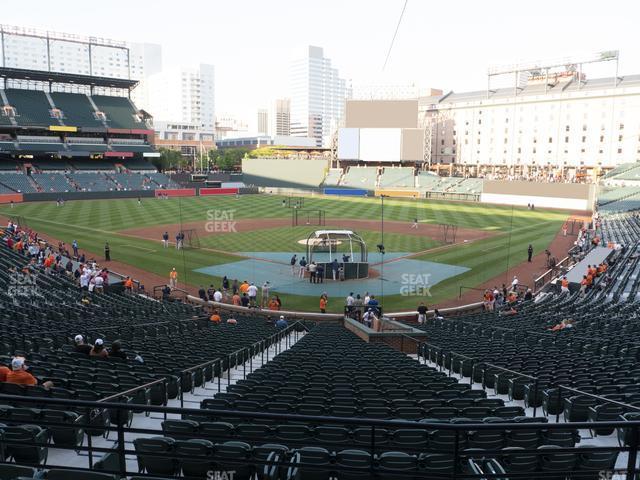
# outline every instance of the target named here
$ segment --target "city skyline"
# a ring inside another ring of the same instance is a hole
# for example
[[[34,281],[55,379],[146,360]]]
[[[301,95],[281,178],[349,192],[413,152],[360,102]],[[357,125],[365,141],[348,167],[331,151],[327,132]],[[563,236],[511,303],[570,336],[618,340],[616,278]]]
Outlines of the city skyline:
[[[163,47],[163,66],[171,68],[208,63],[216,67],[216,111],[230,112],[245,120],[254,120],[256,108],[262,108],[277,98],[290,96],[287,86],[288,68],[294,49],[307,45],[320,45],[342,76],[355,84],[396,83],[415,82],[423,87],[458,91],[481,90],[486,84],[486,70],[490,65],[573,55],[611,49],[620,49],[620,75],[640,73],[640,58],[633,40],[634,22],[639,6],[613,1],[604,12],[596,2],[543,2],[525,13],[510,10],[506,2],[491,1],[478,5],[471,2],[461,1],[438,5],[410,0],[385,71],[382,66],[403,4],[403,0],[384,2],[325,2],[313,12],[313,22],[309,18],[308,5],[284,0],[268,4],[253,1],[207,4],[194,1],[183,2],[181,10],[171,9],[171,15],[163,15],[170,3],[163,1],[154,3],[152,10],[142,3],[134,4],[116,0],[101,13],[101,23],[95,23],[95,14],[86,10],[80,1],[70,0],[55,8],[41,0],[32,0],[30,9],[9,9],[3,18],[3,23],[134,42],[157,43]],[[544,13],[553,7],[552,18]],[[590,77],[599,76],[597,70]]]

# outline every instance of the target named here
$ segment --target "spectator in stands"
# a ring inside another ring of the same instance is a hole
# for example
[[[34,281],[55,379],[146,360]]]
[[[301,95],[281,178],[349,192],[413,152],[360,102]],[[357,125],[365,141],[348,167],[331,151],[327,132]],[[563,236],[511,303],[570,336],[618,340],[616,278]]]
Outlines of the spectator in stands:
[[[127,293],[131,294],[133,290],[133,280],[128,276],[127,276],[124,282],[125,293]]]
[[[163,300],[167,301],[170,300],[171,291],[171,287],[169,285],[165,285],[163,289],[162,290],[162,296]]]
[[[241,298],[238,292],[235,292],[232,297],[232,304],[236,306],[240,306],[241,304]]]
[[[288,327],[288,323],[284,316],[281,315],[275,324],[276,328],[282,330]]]
[[[563,276],[561,280],[561,292],[569,292],[569,282],[566,276]]]
[[[262,308],[266,306],[268,302],[269,298],[270,287],[270,283],[269,281],[265,281],[262,286],[261,289],[261,302],[260,307]]]
[[[25,362],[25,357],[13,357],[11,364],[11,370],[6,375],[6,382],[16,384],[34,386],[38,384],[37,379],[27,371],[28,367]],[[53,382],[48,381],[41,384],[46,389],[53,387]]]
[[[347,314],[351,314],[353,310],[353,305],[355,300],[353,291],[352,293],[351,291],[347,297],[346,297],[345,301],[345,305],[347,313]]]
[[[422,301],[417,308],[418,316],[418,323],[423,325],[426,321],[426,315],[428,310],[426,305]]]
[[[245,279],[240,285],[239,290],[240,294],[244,294],[248,292],[249,286],[250,286],[248,282]]]
[[[89,344],[85,343],[84,337],[79,334],[75,336],[74,341],[74,349],[76,352],[84,354],[88,356],[93,348],[93,346]]]
[[[178,274],[174,266],[171,271],[169,275],[169,279],[170,279],[169,285],[172,289],[177,288],[177,284]]]
[[[518,283],[519,285],[519,281],[517,277],[517,276],[514,276],[511,285],[513,290],[516,290]]]
[[[119,358],[124,360],[128,360],[127,354],[122,350],[122,346],[120,341],[118,340],[117,340],[112,343],[111,347],[108,351],[108,356],[111,358]]]
[[[92,357],[97,357],[106,358],[110,355],[104,345],[104,341],[101,339],[96,339],[94,343],[94,345],[89,355]]]
[[[529,244],[527,252],[527,260],[529,263],[532,262],[533,248],[532,244]]]
[[[483,298],[483,304],[485,311],[489,312],[493,312],[494,302],[493,292],[487,289],[484,293]]]
[[[105,261],[110,261],[111,259],[110,252],[110,248],[108,242],[105,243],[104,251]]]
[[[198,291],[198,295],[201,300],[206,301],[208,300],[206,291],[202,285],[201,284]]]
[[[379,312],[379,303],[377,299],[376,299],[374,295],[371,295],[369,301],[367,302],[367,306],[374,309],[374,313],[375,311],[377,315]]]
[[[320,313],[326,313],[326,308],[328,304],[328,297],[326,293],[324,293],[320,296],[319,305]]]
[[[78,257],[78,244],[77,240],[74,239],[72,243],[72,245],[73,253],[74,257]]]
[[[270,310],[278,310],[279,308],[278,302],[276,300],[275,296],[270,298],[268,304],[267,303],[267,308]]]
[[[444,320],[444,318],[442,314],[440,313],[438,309],[434,309],[434,319],[439,320]]]
[[[220,324],[221,322],[221,317],[219,314],[218,310],[216,309],[215,311],[214,309],[210,317],[210,321],[216,324]]]
[[[306,269],[307,265],[307,261],[305,257],[304,256],[300,259],[299,264],[299,278],[304,278],[304,276]]]
[[[365,313],[363,316],[363,323],[369,328],[373,328],[374,322],[377,320],[376,313],[373,308],[369,308]]]
[[[533,294],[531,289],[529,288],[528,288],[524,296],[524,300],[527,301],[532,300],[533,298]]]
[[[275,300],[277,304],[278,310],[280,310],[282,306],[282,302],[278,295],[275,295]]]
[[[7,374],[12,370],[7,367],[3,365],[0,365],[0,382],[6,382]]]
[[[223,294],[218,287],[217,287],[213,293],[213,300],[217,302],[222,302],[223,300]]]
[[[101,275],[95,275],[94,280],[93,278],[94,284],[94,291],[97,293],[104,293],[104,277]]]
[[[237,320],[233,318],[228,318],[230,319],[227,319],[226,323],[230,325],[237,325]]]
[[[223,293],[226,295],[229,289],[230,283],[229,285],[229,280],[226,275],[225,275],[222,280],[222,285]]]
[[[252,282],[247,289],[247,294],[249,298],[250,305],[252,308],[256,308],[257,306],[256,300],[257,302],[258,289]]]
[[[241,305],[244,307],[250,307],[250,300],[247,294],[248,293],[242,293],[241,299]]]
[[[234,295],[238,293],[239,291],[239,284],[237,279],[234,279],[232,285],[232,292]]]
[[[291,258],[290,260],[291,270],[292,275],[295,275],[297,260],[297,256],[295,253]]]

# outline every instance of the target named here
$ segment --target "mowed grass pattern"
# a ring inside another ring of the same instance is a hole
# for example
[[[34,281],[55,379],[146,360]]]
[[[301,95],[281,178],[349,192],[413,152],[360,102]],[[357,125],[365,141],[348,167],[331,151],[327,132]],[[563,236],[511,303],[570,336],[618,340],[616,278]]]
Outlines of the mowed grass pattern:
[[[286,227],[200,238],[204,249],[178,252],[173,249],[162,250],[159,242],[124,236],[117,232],[131,228],[207,220],[217,209],[238,220],[256,218],[291,218],[291,209],[282,206],[283,197],[268,195],[247,195],[238,197],[199,197],[167,200],[143,199],[141,205],[134,199],[72,201],[59,208],[52,202],[26,203],[0,207],[0,214],[23,216],[31,228],[69,243],[76,238],[82,247],[101,259],[105,241],[109,241],[114,259],[166,277],[173,266],[181,272],[180,279],[194,285],[218,283],[219,279],[193,272],[195,268],[240,260],[230,252],[247,251],[301,251],[302,247],[295,242],[309,233],[309,227]],[[411,222],[417,217],[421,222],[454,224],[463,227],[496,231],[496,236],[467,245],[447,248],[420,256],[419,259],[465,266],[472,270],[447,280],[432,288],[433,297],[425,299],[431,304],[456,296],[460,285],[475,286],[506,271],[508,256],[512,267],[525,259],[527,244],[532,243],[537,253],[545,249],[550,243],[567,217],[566,213],[470,203],[396,199],[384,199],[384,219]],[[324,209],[328,218],[350,218],[376,220],[381,219],[381,202],[379,198],[352,198],[306,197],[304,209]],[[388,251],[419,252],[436,246],[437,242],[426,237],[386,233],[384,243]],[[393,294],[385,296],[384,304],[387,310],[413,308],[420,299]],[[286,308],[317,309],[317,299],[302,296],[282,295]],[[371,250],[379,240],[379,232],[362,231]],[[331,311],[341,311],[341,300],[330,302]],[[512,227],[510,249],[507,253],[508,232]]]

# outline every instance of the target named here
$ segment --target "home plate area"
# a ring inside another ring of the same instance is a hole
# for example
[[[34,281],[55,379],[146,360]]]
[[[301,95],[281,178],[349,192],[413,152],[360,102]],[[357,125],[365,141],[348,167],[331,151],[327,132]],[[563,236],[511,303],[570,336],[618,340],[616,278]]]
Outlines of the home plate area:
[[[405,252],[389,252],[384,255],[384,264],[381,264],[382,255],[376,252],[369,252],[371,278],[343,281],[334,281],[326,278],[324,283],[312,284],[307,277],[303,279],[299,277],[299,267],[295,266],[295,276],[290,266],[291,252],[235,252],[247,259],[235,262],[199,268],[196,272],[216,277],[226,276],[230,279],[246,280],[259,286],[268,280],[272,286],[272,291],[289,294],[314,296],[325,292],[329,295],[337,297],[345,295],[351,291],[362,294],[366,292],[376,295],[381,295],[383,290],[385,295],[404,294],[427,294],[428,290],[442,281],[468,271],[469,268],[447,264],[403,258],[412,254]],[[313,255],[316,261],[326,260],[320,252]]]

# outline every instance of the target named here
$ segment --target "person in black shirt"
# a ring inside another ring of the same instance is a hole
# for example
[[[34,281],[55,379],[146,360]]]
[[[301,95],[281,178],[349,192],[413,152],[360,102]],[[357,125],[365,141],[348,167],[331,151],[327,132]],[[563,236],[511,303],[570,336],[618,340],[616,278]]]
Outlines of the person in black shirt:
[[[82,335],[76,335],[74,339],[75,346],[75,350],[76,352],[84,354],[88,356],[93,348],[93,346],[89,344],[86,344]]]
[[[109,352],[109,357],[114,358],[120,358],[124,360],[128,359],[127,355],[122,349],[121,342],[117,340],[112,343],[111,349],[110,347]]]
[[[426,315],[428,310],[426,305],[422,302],[421,302],[417,309],[418,313],[418,324],[422,324],[426,323]]]
[[[244,307],[249,307],[250,302],[249,298],[246,293],[243,293],[241,299],[241,305]]]
[[[110,248],[108,243],[109,242],[105,243],[104,251],[105,261],[109,261],[111,260],[110,253]]]
[[[204,300],[205,302],[207,299],[207,297],[206,292],[203,286],[200,286],[198,293],[200,299]]]

